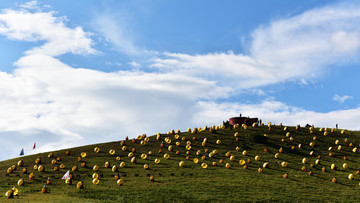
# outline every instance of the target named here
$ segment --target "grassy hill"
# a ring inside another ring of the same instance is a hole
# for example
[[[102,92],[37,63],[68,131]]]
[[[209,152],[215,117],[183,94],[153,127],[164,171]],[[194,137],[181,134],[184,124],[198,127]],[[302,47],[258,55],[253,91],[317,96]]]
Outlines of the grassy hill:
[[[20,191],[13,199],[23,201],[41,201],[57,200],[57,202],[79,201],[94,202],[182,202],[215,201],[223,202],[238,201],[347,201],[357,201],[360,197],[359,175],[360,163],[359,151],[354,152],[354,147],[359,147],[360,141],[360,133],[353,131],[345,131],[342,135],[341,130],[323,129],[315,128],[311,134],[309,128],[297,127],[271,126],[271,131],[267,125],[255,127],[249,126],[245,129],[242,125],[235,129],[231,126],[226,128],[218,127],[210,132],[209,128],[191,132],[170,133],[121,141],[80,147],[21,157],[0,162],[0,183],[1,201],[8,199],[3,195],[14,186]],[[69,169],[73,177],[71,186],[67,184],[61,178]],[[48,193],[40,192],[49,177],[52,184],[46,185]],[[119,187],[114,175],[118,175],[124,182]],[[92,183],[94,173],[98,174],[98,185]],[[35,170],[33,165],[44,166],[44,171]],[[83,184],[83,189],[78,189],[77,184],[81,180]],[[22,186],[16,185],[21,178],[25,179]],[[7,170],[13,166],[17,167],[8,174]],[[29,180],[29,173],[34,173],[33,179]],[[38,157],[42,161],[38,164],[34,163]],[[92,169],[96,165],[100,166],[96,172]],[[19,160],[24,161],[22,166],[17,165]],[[147,154],[146,160],[141,158],[142,154]],[[86,157],[81,157],[81,152],[86,152]],[[105,168],[105,162],[109,162],[109,168]],[[353,174],[354,178],[349,180],[349,174]],[[120,167],[121,162],[125,162],[125,167]],[[116,172],[111,171],[113,166],[117,168]],[[95,146],[99,148],[99,152],[94,151]],[[335,164],[336,168],[331,169],[331,164]],[[27,173],[22,172],[23,168],[27,168]],[[128,156],[133,149],[133,157]],[[194,163],[194,158],[198,158],[198,163]],[[144,164],[148,164],[148,169],[144,169]],[[165,153],[169,155],[168,159],[164,158]],[[135,156],[136,162],[130,162]],[[58,171],[54,171],[54,167],[59,167]],[[157,165],[155,159],[161,160]],[[114,154],[110,154],[109,150],[113,150]],[[182,160],[184,165],[178,166]],[[60,164],[64,164],[64,168],[60,168]],[[71,171],[75,165],[77,170]],[[218,152],[210,155],[214,150]],[[172,150],[168,151],[171,144]],[[149,180],[152,175],[154,180]],[[51,162],[59,158],[55,163]],[[336,178],[335,184],[332,178]],[[246,149],[247,155],[243,154]],[[226,168],[228,162],[230,167]],[[50,153],[54,156],[49,157]]]

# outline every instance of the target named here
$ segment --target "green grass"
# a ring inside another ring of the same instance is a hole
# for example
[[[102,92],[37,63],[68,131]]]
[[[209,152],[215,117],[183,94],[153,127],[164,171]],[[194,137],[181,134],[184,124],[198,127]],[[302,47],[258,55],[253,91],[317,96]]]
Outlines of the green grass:
[[[272,131],[268,131],[268,126],[250,127],[246,130],[240,127],[236,129],[228,128],[219,130],[215,133],[211,133],[207,130],[195,134],[189,133],[179,133],[180,139],[176,140],[173,134],[162,134],[160,140],[156,140],[156,136],[149,136],[149,142],[144,146],[140,145],[140,139],[133,143],[129,140],[125,141],[128,151],[122,151],[120,141],[61,150],[52,152],[55,158],[60,156],[62,160],[53,165],[47,153],[17,158],[0,162],[0,191],[3,195],[1,200],[6,201],[5,192],[15,186],[19,189],[19,194],[13,200],[28,201],[87,202],[188,202],[211,201],[223,202],[244,201],[355,201],[360,198],[360,176],[356,172],[360,167],[360,161],[359,152],[355,153],[351,150],[360,145],[360,132],[348,131],[343,135],[338,130],[325,136],[318,129],[314,129],[314,134],[310,135],[308,127],[297,130],[293,127],[288,127],[287,132],[281,126],[272,126]],[[73,172],[74,177],[72,185],[66,185],[60,177],[74,166],[78,166],[78,170]],[[96,185],[92,184],[92,167],[96,164],[101,167],[98,171],[100,183]],[[44,173],[33,169],[37,157],[40,157],[45,168]],[[20,159],[24,161],[24,167],[19,167],[10,174],[6,173],[7,168],[17,163]],[[171,139],[172,151],[168,151],[169,144],[165,143],[161,153],[159,153],[160,145],[167,136]],[[49,193],[44,194],[40,191],[49,176],[53,184],[47,186]],[[136,149],[135,155],[137,162],[131,164],[128,154],[132,147]],[[190,159],[186,160],[186,152],[185,145],[187,140],[191,141]],[[118,173],[125,182],[122,186],[118,186],[113,176]],[[114,173],[110,168],[104,168],[105,161],[109,161],[111,166],[116,165],[119,171]],[[240,159],[251,160],[246,170],[239,163]],[[141,154],[150,151],[154,152],[144,160],[140,158]],[[83,181],[85,189],[77,189],[75,184],[79,181]],[[80,162],[76,161],[82,151],[88,155]],[[235,156],[235,161],[231,161],[224,155],[228,152]],[[218,154],[211,158],[207,155],[215,149],[219,150]],[[282,147],[284,151],[277,160],[274,155]],[[335,144],[335,140],[339,140],[343,148],[340,152]],[[21,178],[25,178],[25,184],[17,187],[17,181]],[[57,171],[53,170],[54,166],[58,166],[63,163],[66,167]],[[258,172],[265,162],[269,162],[269,168],[263,168],[262,173]],[[170,153],[170,160],[163,159],[164,153]],[[328,156],[330,146],[334,148],[332,157]],[[347,178],[351,172],[355,175],[354,181]],[[288,161],[288,167],[281,167],[282,161]],[[330,170],[331,163],[336,164],[337,170]],[[34,179],[30,181],[28,177],[31,172],[35,174]],[[113,156],[108,153],[111,148],[117,151]],[[126,163],[125,168],[118,168],[121,161]],[[20,172],[25,166],[28,170],[27,175]],[[203,169],[200,163],[207,163],[209,168]],[[285,135],[288,131],[293,138],[293,142]],[[208,141],[205,146],[200,145],[205,137]],[[342,168],[342,163],[348,163],[349,169]],[[239,142],[234,136],[234,132],[239,132]],[[314,164],[319,155],[321,156],[319,165]],[[155,158],[161,159],[160,165],[154,163]],[[151,168],[145,171],[143,164],[148,164]],[[100,153],[93,152],[96,146],[100,148]],[[248,151],[247,157],[242,155],[243,149]],[[199,158],[199,163],[195,164],[192,158]],[[180,160],[185,162],[184,167],[179,167]],[[303,165],[307,167],[306,173],[300,169]],[[309,142],[315,142],[315,148],[310,147]],[[80,167],[81,162],[86,162],[87,167]],[[265,133],[270,137],[266,140],[262,139]],[[232,165],[228,170],[225,166],[226,162]],[[254,158],[257,154],[261,157],[258,162]],[[306,157],[308,161],[304,165],[301,161]],[[65,153],[66,150],[72,152],[68,157]],[[155,177],[155,181],[150,181],[151,174]],[[196,155],[196,150],[201,150],[201,155]],[[215,144],[218,139],[222,140],[221,144]],[[337,183],[332,182],[333,177],[337,178]],[[283,178],[284,173],[289,175],[287,179]],[[121,160],[117,161],[115,156],[120,156]],[[212,165],[213,160],[217,162],[217,166]],[[180,140],[183,136],[187,137],[185,141]],[[180,141],[180,146],[175,145],[176,141]],[[207,156],[205,160],[200,159],[203,155]],[[180,150],[180,155],[176,155],[176,150]],[[310,151],[314,151],[314,156],[310,156]],[[317,136],[318,140],[313,140],[313,136]],[[303,148],[297,148],[301,142]],[[219,159],[223,159],[224,163],[219,163]],[[312,170],[312,177],[307,173]],[[349,148],[349,142],[354,145]],[[293,151],[290,146],[296,146]],[[236,152],[236,146],[241,149]],[[344,138],[349,139],[345,144]],[[310,163],[315,165],[312,169]],[[205,149],[210,150],[206,154]],[[322,172],[324,166],[326,171]],[[263,151],[267,148],[268,152]]]

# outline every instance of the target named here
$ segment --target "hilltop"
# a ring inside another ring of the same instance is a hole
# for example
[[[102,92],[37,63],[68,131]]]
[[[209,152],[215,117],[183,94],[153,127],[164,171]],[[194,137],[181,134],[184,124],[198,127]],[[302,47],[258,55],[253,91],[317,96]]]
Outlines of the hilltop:
[[[5,193],[14,187],[18,188],[18,195],[14,196],[14,200],[41,201],[56,200],[60,201],[113,202],[132,202],[136,201],[167,202],[222,201],[220,202],[239,201],[347,201],[356,200],[360,198],[359,152],[357,148],[360,143],[360,132],[337,129],[274,125],[249,126],[242,125],[204,127],[181,132],[175,130],[150,136],[140,135],[136,138],[114,142],[97,144],[21,157],[0,162],[0,190],[2,194],[2,200],[6,200]],[[60,178],[69,170],[72,176],[70,185]],[[76,188],[80,180],[83,185],[82,189]],[[46,185],[47,193],[42,193],[42,187]],[[52,184],[45,185],[49,177]],[[20,187],[18,183],[23,178],[23,183]],[[33,179],[28,177],[33,173]]]

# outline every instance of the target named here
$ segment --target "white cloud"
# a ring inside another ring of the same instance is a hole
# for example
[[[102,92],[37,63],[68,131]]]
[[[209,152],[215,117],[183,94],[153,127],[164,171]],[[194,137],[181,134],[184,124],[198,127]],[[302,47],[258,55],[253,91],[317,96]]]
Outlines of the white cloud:
[[[281,71],[269,64],[258,61],[248,56],[242,55],[243,54],[236,55],[232,53],[220,53],[191,56],[193,55],[184,54],[166,53],[164,58],[156,58],[151,66],[159,69],[165,72],[175,72],[179,74],[191,75],[197,77],[206,78],[217,82],[224,86],[232,86],[235,88],[243,89],[247,88],[260,86],[273,83],[284,78]]]
[[[20,5],[21,8],[36,10],[39,10],[40,8],[37,1],[35,0],[31,0],[33,1],[30,1]]]
[[[118,48],[120,52],[126,53],[130,55],[135,55],[141,52],[134,44],[133,39],[129,36],[133,36],[134,34],[130,32],[129,27],[128,29],[127,21],[126,17],[113,15],[109,14],[102,14],[96,16],[94,22],[93,21],[94,26],[93,26],[95,30],[98,30],[104,37],[105,35],[106,40],[109,41],[116,46],[117,50]]]
[[[36,42],[40,41],[44,41],[43,45],[32,49],[26,52],[28,54],[44,54],[53,56],[57,56],[66,53],[80,54],[84,55],[97,53],[97,51],[92,48],[93,42],[89,37],[91,33],[84,32],[81,27],[71,28],[66,27],[64,22],[67,18],[63,17],[55,17],[53,12],[41,12],[41,11],[32,13],[26,10],[21,10],[17,11],[15,10],[5,9],[0,11],[0,34],[7,36],[8,39],[13,40]]]
[[[355,51],[359,48],[360,44],[359,37],[359,33],[348,33],[344,31],[340,31],[335,33],[331,36],[331,42],[336,50],[343,52],[351,52]]]
[[[265,123],[270,122],[277,124],[283,123],[285,125],[294,126],[298,124],[304,126],[307,124],[315,125],[317,127],[334,127],[338,123],[340,128],[358,130],[360,129],[360,125],[358,121],[360,118],[360,107],[354,109],[333,111],[325,113],[320,113],[299,108],[293,106],[289,106],[282,102],[271,100],[256,104],[228,103],[203,102],[199,102],[198,108],[198,113],[196,117],[194,117],[194,123],[201,125],[209,125],[215,123],[219,123],[231,117],[238,116],[240,112],[244,116],[257,117]]]
[[[249,48],[249,55],[226,53],[211,53],[200,55],[193,55],[178,53],[166,53],[162,56],[155,59],[152,67],[156,67],[163,71],[172,71],[209,79],[241,89],[252,87],[257,87],[284,82],[291,80],[298,80],[306,85],[306,80],[310,80],[321,76],[325,68],[330,64],[338,64],[359,62],[357,55],[360,47],[359,39],[360,35],[360,28],[357,26],[360,22],[360,6],[356,4],[355,5],[343,4],[335,4],[327,7],[318,8],[304,12],[303,14],[285,19],[275,20],[267,25],[260,27],[253,32]]]
[[[0,72],[0,109],[2,113],[0,117],[0,133],[4,136],[11,134],[19,141],[24,137],[22,142],[12,142],[6,146],[0,145],[3,149],[11,151],[12,156],[16,156],[19,148],[26,144],[31,145],[35,141],[39,143],[37,152],[87,144],[122,139],[126,136],[134,137],[138,134],[147,133],[165,132],[173,128],[186,128],[193,123],[190,119],[199,98],[219,98],[227,95],[227,89],[218,87],[212,82],[181,75],[171,74],[147,73],[136,71],[123,71],[108,73],[86,69],[75,69],[50,56],[38,54],[21,57],[15,64],[17,68],[13,74]],[[1,153],[0,159],[4,159],[5,153]],[[45,134],[52,137],[45,140]]]
[[[198,78],[170,73],[147,73],[133,70],[108,73],[87,69],[75,69],[63,63],[54,56],[66,53],[81,54],[92,54],[97,52],[92,48],[92,41],[89,37],[89,33],[84,32],[80,27],[73,29],[66,27],[64,21],[65,17],[59,18],[53,16],[54,12],[43,13],[39,11],[31,12],[24,10],[17,11],[8,9],[0,12],[0,33],[13,40],[38,42],[45,41],[44,45],[31,49],[13,65],[17,68],[12,73],[0,72],[0,112],[0,136],[5,137],[11,135],[12,140],[0,145],[0,160],[18,155],[18,149],[37,141],[38,145],[37,152],[87,144],[122,139],[126,136],[134,137],[138,134],[161,132],[167,131],[169,127],[184,128],[191,124],[190,120],[184,118],[191,117],[198,99],[218,98],[226,96],[230,89],[218,87],[213,82]],[[135,61],[131,65],[138,66]]]
[[[138,63],[134,61],[128,63],[131,67],[138,68],[142,66]]]
[[[341,104],[345,102],[345,101],[349,99],[353,99],[353,96],[346,95],[340,96],[336,94],[335,94],[333,98],[333,100],[339,102]]]

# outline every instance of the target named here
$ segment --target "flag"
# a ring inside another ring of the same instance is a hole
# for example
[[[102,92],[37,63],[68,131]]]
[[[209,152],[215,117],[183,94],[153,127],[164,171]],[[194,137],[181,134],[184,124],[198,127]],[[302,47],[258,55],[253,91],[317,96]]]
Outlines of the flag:
[[[62,179],[66,179],[65,180],[69,178],[70,172],[70,170],[69,170],[63,175]]]
[[[36,147],[36,142],[34,142],[33,149],[37,148]]]
[[[24,155],[24,149],[23,147],[20,153],[20,156]]]

